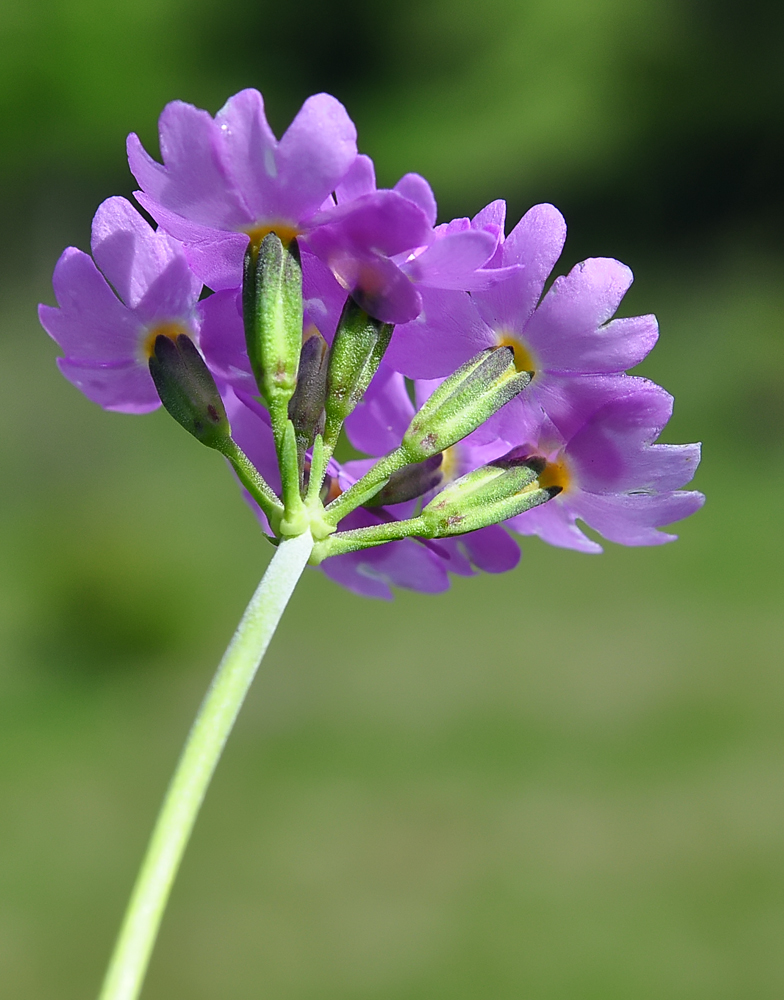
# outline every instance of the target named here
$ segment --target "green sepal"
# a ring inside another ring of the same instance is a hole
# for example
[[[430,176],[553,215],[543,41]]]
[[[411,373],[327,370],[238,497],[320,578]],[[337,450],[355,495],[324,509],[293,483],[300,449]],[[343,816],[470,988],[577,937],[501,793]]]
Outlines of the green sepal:
[[[251,242],[245,255],[243,271],[243,315],[248,355],[260,394],[274,416],[285,407],[295,391],[302,338],[303,317],[301,264],[296,238],[284,245],[275,232],[266,235],[257,249]]]
[[[422,461],[451,446],[468,435],[525,388],[531,381],[532,373],[515,371],[513,350],[507,346],[483,350],[442,382],[414,417],[405,435],[401,446],[410,461]]]
[[[520,459],[513,457],[504,457],[473,471],[451,483],[426,506],[420,515],[429,538],[439,538],[462,534],[498,523],[548,501],[562,491],[560,486],[541,488],[537,479],[546,464],[540,459]]]
[[[288,420],[285,426],[280,454],[281,493],[285,512],[280,524],[280,533],[285,536],[296,536],[309,529],[309,517],[300,493],[300,480],[295,431],[292,422]]]
[[[325,441],[333,448],[343,422],[361,400],[379,366],[391,338],[393,327],[369,316],[349,297],[342,312],[331,348],[327,379],[326,420]]]
[[[181,334],[174,339],[164,335],[157,336],[153,346],[153,353],[149,360],[149,369],[163,406],[186,430],[206,446],[220,450],[230,435],[230,427],[222,401],[213,377],[195,345],[187,335]]]

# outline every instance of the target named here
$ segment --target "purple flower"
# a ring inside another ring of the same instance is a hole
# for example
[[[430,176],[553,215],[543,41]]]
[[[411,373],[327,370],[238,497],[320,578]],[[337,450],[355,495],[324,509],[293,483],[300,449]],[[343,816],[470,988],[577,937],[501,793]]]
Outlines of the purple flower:
[[[391,190],[359,193],[346,204],[336,204],[333,196],[357,159],[356,131],[343,106],[334,98],[322,93],[308,99],[279,143],[266,122],[261,94],[249,88],[230,98],[214,119],[206,112],[182,102],[171,102],[162,112],[159,128],[163,166],[150,158],[134,133],[128,139],[129,164],[142,188],[137,198],[168,233],[183,242],[194,271],[214,290],[236,288],[241,284],[242,262],[249,240],[257,243],[272,230],[285,241],[296,236],[334,271],[345,291],[356,293],[368,311],[387,322],[405,321],[417,315],[419,304],[388,258],[426,242],[430,229],[424,212],[413,200]]]
[[[610,321],[633,278],[629,268],[610,258],[592,258],[577,265],[567,276],[558,278],[538,305],[547,278],[561,252],[566,230],[562,215],[549,204],[533,207],[499,246],[488,270],[518,265],[518,269],[504,275],[503,280],[467,294],[432,290],[418,320],[398,327],[386,358],[388,364],[413,379],[443,377],[484,348],[502,345],[513,347],[517,369],[535,372],[531,386],[485,425],[482,432],[487,440],[504,435],[504,427],[512,421],[517,431],[533,435],[545,412],[554,419],[573,410],[571,397],[580,376],[620,374],[643,359],[657,339],[657,324],[653,315]],[[476,217],[474,225],[503,225],[503,202],[493,202]]]
[[[565,437],[548,421],[541,427],[535,440],[524,441],[516,451],[527,457],[538,455],[549,463],[538,480],[542,486],[562,486],[562,492],[546,504],[511,519],[506,524],[523,535],[536,534],[550,544],[590,552],[601,552],[601,547],[585,535],[575,523],[579,519],[611,541],[626,545],[657,545],[674,540],[677,536],[655,530],[694,513],[705,502],[702,493],[679,489],[692,479],[700,458],[700,446],[655,444],[672,411],[673,398],[657,385],[644,379],[627,377],[594,384],[593,400],[584,397],[582,419],[573,418],[574,432]]]
[[[328,264],[339,281],[368,312],[387,322],[403,323],[419,314],[428,298],[431,289],[460,291],[486,288],[521,269],[516,265],[488,268],[484,266],[495,255],[504,227],[487,217],[480,220],[459,219],[436,227],[437,205],[428,182],[420,175],[411,173],[404,176],[394,187],[394,192],[419,208],[427,220],[428,229],[418,244],[410,242],[394,251],[391,245],[368,241],[363,251],[358,240],[345,247],[331,225],[324,226],[310,237],[310,244]],[[337,210],[351,213],[362,200],[377,197],[374,167],[369,157],[360,154],[336,192]]]
[[[41,305],[38,310],[41,323],[66,354],[57,363],[62,373],[89,398],[106,409],[132,413],[146,413],[161,405],[147,365],[156,336],[162,334],[173,337],[184,333],[197,341],[201,319],[198,300],[202,285],[191,271],[179,245],[162,231],[155,232],[126,199],[115,197],[104,202],[97,211],[92,224],[92,257],[73,247],[65,249],[54,270],[53,285],[59,308]]]

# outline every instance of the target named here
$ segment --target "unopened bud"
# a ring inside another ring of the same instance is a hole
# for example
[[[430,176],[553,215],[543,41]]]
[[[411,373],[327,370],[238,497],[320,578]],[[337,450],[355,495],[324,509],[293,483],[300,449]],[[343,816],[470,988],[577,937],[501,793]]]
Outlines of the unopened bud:
[[[364,506],[373,507],[401,503],[421,496],[440,485],[443,475],[440,469],[443,456],[439,453],[423,462],[405,466],[392,474],[387,483],[378,493],[367,502]]]
[[[296,390],[288,405],[288,413],[294,427],[298,450],[300,457],[313,444],[316,434],[323,432],[328,358],[328,346],[322,336],[316,331],[302,345],[300,356]]]
[[[420,461],[451,446],[468,435],[504,405],[521,392],[531,381],[531,373],[516,371],[512,349],[508,346],[483,350],[440,384],[413,419],[403,439],[402,448],[412,461]]]
[[[541,459],[522,459],[506,456],[453,481],[425,507],[421,516],[428,530],[428,537],[435,538],[461,534],[498,523],[548,501],[562,491],[560,487],[541,488],[537,478],[546,465]]]
[[[209,447],[218,448],[230,436],[230,427],[221,398],[214,380],[199,352],[188,336],[181,334],[174,339],[162,334],[156,337],[149,363],[150,372],[164,407],[188,432]]]
[[[272,411],[287,403],[295,391],[302,336],[303,311],[302,298],[302,276],[299,252],[295,238],[285,245],[275,232],[266,235],[257,250],[251,243],[245,255],[243,281],[243,312],[248,355],[259,391]]]
[[[379,366],[390,340],[393,327],[370,317],[349,297],[343,310],[331,349],[327,379],[326,422],[325,440],[330,440],[336,436],[343,422],[361,400]]]

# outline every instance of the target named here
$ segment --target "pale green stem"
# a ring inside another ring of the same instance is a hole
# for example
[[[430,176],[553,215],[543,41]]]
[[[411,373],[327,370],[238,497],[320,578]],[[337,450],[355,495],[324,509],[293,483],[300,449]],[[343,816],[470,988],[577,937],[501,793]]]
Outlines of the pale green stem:
[[[390,522],[337,533],[316,544],[310,563],[316,565],[328,557],[357,551],[389,542],[411,537],[429,538],[433,534],[423,517]]]
[[[310,532],[281,542],[239,625],[200,708],[165,798],[132,894],[100,995],[98,1000],[134,1000],[138,997],[170,891],[204,796],[227,739],[262,658],[312,551],[313,541]]]
[[[284,512],[281,502],[261,475],[242,450],[232,438],[227,438],[218,449],[230,462],[242,484],[248,491],[265,514],[270,522],[271,527],[275,530]]]

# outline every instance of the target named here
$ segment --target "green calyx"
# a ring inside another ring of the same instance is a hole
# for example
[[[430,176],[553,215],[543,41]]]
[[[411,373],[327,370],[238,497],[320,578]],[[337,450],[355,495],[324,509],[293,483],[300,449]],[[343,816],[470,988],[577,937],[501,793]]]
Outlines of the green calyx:
[[[252,243],[246,251],[243,276],[243,315],[248,355],[260,394],[270,411],[277,441],[283,432],[288,415],[287,406],[295,392],[302,339],[303,312],[301,263],[296,238],[284,245],[277,233],[269,232],[256,249]]]
[[[538,478],[545,464],[539,459],[502,458],[473,471],[451,483],[423,509],[421,516],[430,539],[462,534],[498,523],[548,501],[562,491],[560,487],[540,488]]]
[[[483,350],[442,382],[414,417],[403,439],[402,447],[411,462],[419,462],[443,451],[468,435],[525,388],[531,381],[532,373],[516,371],[512,348],[500,347]]]
[[[540,459],[518,458],[512,453],[461,477],[450,484],[428,503],[417,517],[398,521],[392,520],[378,525],[337,533],[316,545],[310,561],[315,564],[330,556],[351,552],[410,537],[426,540],[435,540],[463,534],[499,523],[544,503],[562,491],[560,486],[541,488],[538,479],[546,464]]]
[[[340,318],[331,349],[327,377],[327,395],[325,407],[326,424],[325,439],[333,448],[344,421],[360,402],[378,368],[390,341],[393,327],[369,316],[352,298],[348,298]]]

